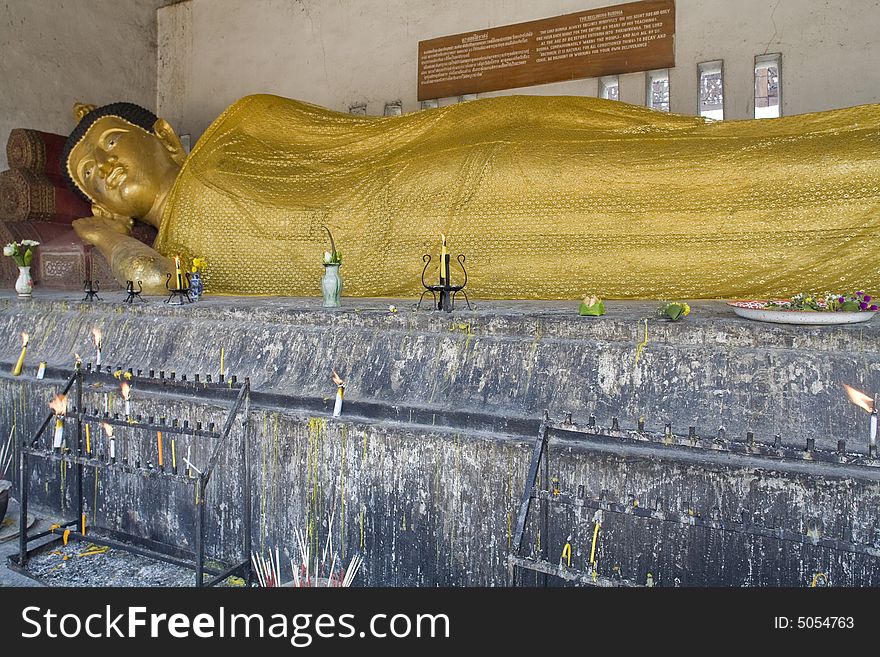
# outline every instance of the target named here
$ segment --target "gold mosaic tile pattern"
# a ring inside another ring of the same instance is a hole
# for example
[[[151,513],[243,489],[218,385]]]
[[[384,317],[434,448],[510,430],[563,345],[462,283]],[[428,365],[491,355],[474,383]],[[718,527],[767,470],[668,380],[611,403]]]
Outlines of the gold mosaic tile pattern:
[[[342,253],[346,296],[411,296],[420,292],[421,256],[427,252],[438,262],[441,232],[448,235],[451,255],[466,254],[471,298],[578,298],[589,292],[608,298],[694,298],[782,296],[804,290],[880,288],[880,105],[769,120],[708,123],[699,118],[659,113],[640,107],[592,98],[515,96],[487,99],[393,117],[353,116],[274,96],[250,96],[237,102],[215,121],[195,147],[177,181],[157,243],[161,253],[208,257],[207,289],[222,294],[320,295],[321,254],[329,248],[322,225],[329,226]]]

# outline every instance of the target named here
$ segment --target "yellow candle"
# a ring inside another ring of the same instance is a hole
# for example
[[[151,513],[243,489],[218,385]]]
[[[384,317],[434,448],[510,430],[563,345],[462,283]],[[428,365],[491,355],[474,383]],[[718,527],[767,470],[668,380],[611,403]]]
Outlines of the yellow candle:
[[[220,359],[220,376],[225,375],[225,371],[224,367],[225,361],[225,350],[222,346],[221,348]]]
[[[175,441],[176,440],[172,439],[172,466],[175,470],[176,468],[176,452]]]
[[[81,519],[81,526],[82,530],[81,532],[84,536],[86,533],[86,515],[87,514],[83,513]]]
[[[162,468],[164,463],[163,458],[163,450],[162,435],[161,431],[157,432],[158,456],[158,465]]]
[[[22,349],[18,360],[12,372],[12,376],[18,376],[21,374],[25,357],[26,355],[26,351],[29,339],[28,334],[22,332]]]
[[[441,233],[442,243],[440,265],[440,278],[441,280],[445,279],[445,267],[447,252],[446,236]]]
[[[597,544],[597,539],[600,527],[600,523],[597,521],[594,528],[592,545],[591,550],[590,559],[590,563],[595,566],[595,556]]]
[[[177,285],[178,289],[183,289],[183,277],[181,269],[180,256],[176,255],[174,257],[176,271]]]
[[[88,424],[85,425],[86,448],[86,452],[91,455],[90,433],[90,428]]]

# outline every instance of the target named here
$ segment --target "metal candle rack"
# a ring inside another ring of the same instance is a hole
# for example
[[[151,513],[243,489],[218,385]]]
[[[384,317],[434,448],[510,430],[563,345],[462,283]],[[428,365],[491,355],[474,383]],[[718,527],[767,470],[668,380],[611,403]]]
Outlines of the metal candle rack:
[[[142,302],[146,302],[146,300],[140,297],[143,290],[142,285],[142,281],[138,280],[137,282],[139,290],[135,291],[134,286],[134,281],[130,280],[126,280],[126,289],[127,297],[122,302],[132,304],[135,299],[136,299]]]
[[[428,253],[422,257],[425,264],[421,277],[421,281],[425,290],[421,295],[417,307],[419,308],[424,297],[429,291],[432,295],[435,308],[450,313],[454,308],[455,297],[458,292],[462,293],[469,309],[471,308],[467,295],[463,288],[466,286],[468,278],[464,263],[466,257],[462,254],[456,257],[464,275],[464,280],[461,285],[452,285],[450,275],[450,254],[447,253],[441,265],[441,273],[438,285],[429,285],[425,280],[425,274],[432,258]],[[436,295],[439,294],[439,302]]]
[[[186,421],[146,418],[137,416],[121,419],[108,413],[90,412],[83,406],[83,383],[118,385],[111,368],[94,368],[89,363],[85,368],[76,367],[59,394],[66,396],[75,385],[75,408],[65,416],[75,423],[74,440],[68,449],[52,449],[51,430],[48,441],[40,444],[55,414],[49,413],[31,439],[19,447],[20,528],[18,555],[9,556],[10,565],[24,573],[30,555],[42,546],[29,551],[28,544],[49,535],[84,540],[179,565],[195,570],[195,586],[213,586],[236,574],[250,581],[251,524],[250,476],[248,450],[250,407],[250,384],[247,378],[240,384],[234,376],[227,382],[222,375],[213,383],[210,374],[202,381],[197,374],[194,380],[177,379],[173,371],[167,380],[163,371],[154,379],[154,370],[149,370],[149,377],[142,377],[142,370],[126,370],[132,383],[147,389],[157,389],[161,396],[190,401],[197,394],[213,401],[232,403],[223,426],[218,432],[213,422],[203,429],[201,421],[194,428]],[[110,470],[191,485],[195,490],[195,550],[191,551],[182,546],[161,544],[136,535],[100,527],[110,538],[71,529],[79,526],[84,513],[83,472],[85,467]],[[205,566],[205,520],[208,485],[222,451],[229,446],[229,434],[238,415],[243,415],[240,472],[243,494],[243,525],[240,562],[215,568]],[[185,474],[178,468],[142,463],[139,457],[132,464],[127,456],[113,460],[95,448],[98,436],[93,438],[91,454],[84,449],[83,423],[105,423],[127,430],[148,430],[152,434],[182,435],[213,440],[213,449],[207,464],[201,472],[187,465]],[[75,467],[76,518],[34,535],[29,534],[26,523],[31,471],[27,461],[31,458],[63,462]]]
[[[193,303],[190,294],[190,276],[189,272],[183,272],[180,276],[177,288],[171,288],[170,283],[172,278],[172,274],[168,272],[165,286],[170,293],[168,298],[165,303],[171,305],[183,305],[183,300]],[[184,276],[186,282],[184,285]]]
[[[562,422],[552,420],[545,410],[534,444],[532,456],[517,516],[511,552],[508,556],[508,584],[516,585],[518,569],[543,574],[545,586],[549,576],[576,583],[597,586],[640,586],[635,581],[617,576],[609,577],[551,562],[547,559],[523,555],[522,550],[527,521],[533,500],[541,504],[542,545],[551,545],[549,515],[549,505],[555,503],[567,505],[577,509],[630,516],[815,546],[833,550],[880,558],[880,550],[876,546],[855,542],[849,532],[843,537],[811,537],[800,531],[766,525],[761,518],[743,510],[739,518],[732,520],[723,519],[716,507],[704,515],[691,511],[666,510],[661,499],[655,499],[652,506],[642,507],[634,500],[624,503],[612,501],[607,490],[597,498],[586,497],[583,484],[573,492],[551,474],[549,454],[550,438],[566,441],[586,450],[626,457],[683,462],[687,464],[736,468],[766,469],[784,473],[849,478],[876,484],[880,479],[880,461],[876,457],[876,447],[870,445],[867,455],[847,451],[846,442],[839,439],[836,451],[816,449],[814,438],[807,439],[803,450],[783,446],[781,436],[776,435],[772,444],[756,442],[753,432],[747,432],[745,441],[729,440],[723,428],[714,437],[697,436],[695,427],[689,427],[687,437],[673,433],[671,424],[666,424],[662,433],[647,431],[641,419],[636,430],[622,430],[617,418],[612,418],[611,428],[597,426],[595,415],[590,415],[586,427],[575,425],[569,412]],[[542,485],[538,487],[538,476],[543,464]]]
[[[81,301],[85,301],[102,300],[98,297],[99,287],[99,281],[86,280],[84,283],[83,290],[86,295]]]

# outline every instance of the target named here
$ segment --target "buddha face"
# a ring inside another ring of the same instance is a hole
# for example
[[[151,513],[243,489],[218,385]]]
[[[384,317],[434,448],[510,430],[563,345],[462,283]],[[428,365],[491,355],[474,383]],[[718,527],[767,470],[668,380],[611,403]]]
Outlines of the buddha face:
[[[90,127],[81,141],[71,150],[68,166],[71,177],[92,200],[97,208],[107,213],[126,217],[143,218],[148,214],[173,181],[180,168],[165,141],[158,136],[115,116],[103,116]]]

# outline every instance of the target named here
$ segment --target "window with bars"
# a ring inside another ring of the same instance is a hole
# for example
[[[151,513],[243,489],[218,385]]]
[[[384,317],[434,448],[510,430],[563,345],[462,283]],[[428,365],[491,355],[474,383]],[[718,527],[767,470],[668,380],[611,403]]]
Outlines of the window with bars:
[[[670,112],[669,74],[667,69],[652,71],[647,73],[646,103],[649,108],[666,112]]]
[[[599,93],[601,98],[612,100],[619,100],[619,77],[615,75],[611,76],[607,76],[599,78]]]
[[[714,120],[723,120],[724,116],[723,71],[723,64],[722,60],[698,63],[699,85],[699,115]]]
[[[775,118],[781,116],[781,54],[776,53],[767,55],[760,55],[755,58],[755,89],[754,118]]]

